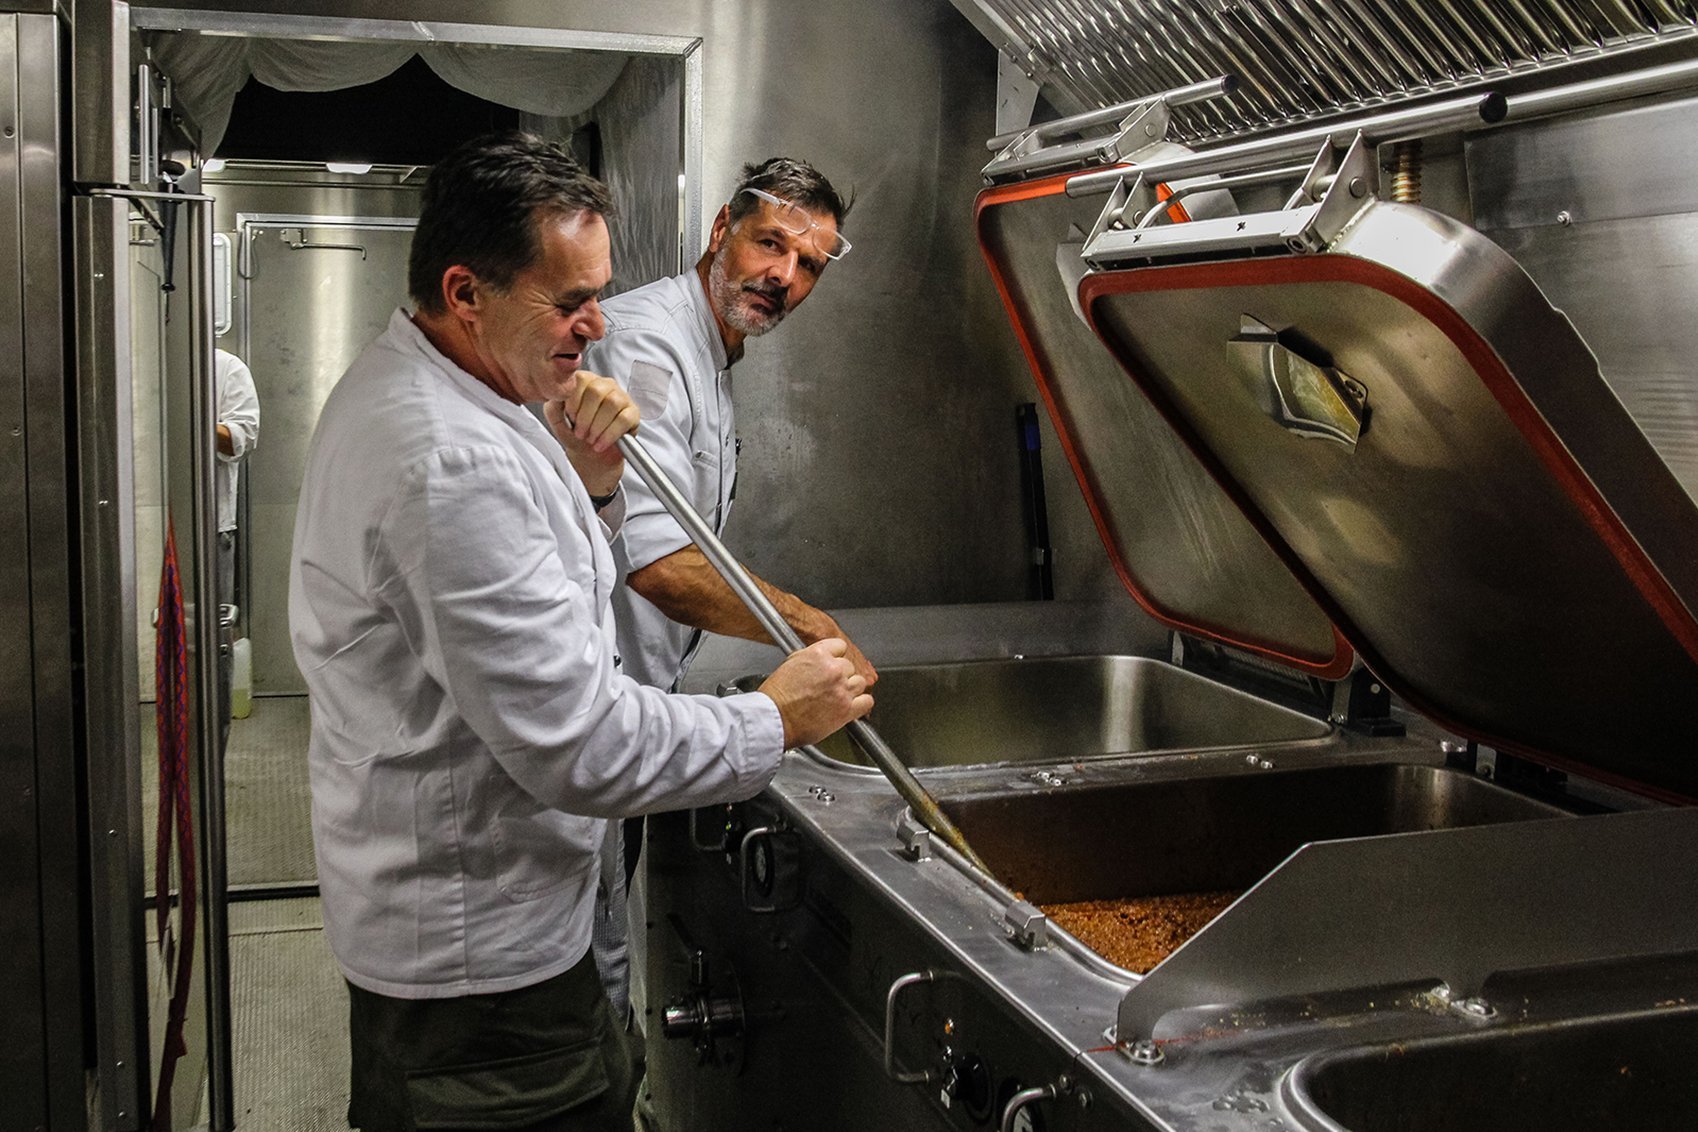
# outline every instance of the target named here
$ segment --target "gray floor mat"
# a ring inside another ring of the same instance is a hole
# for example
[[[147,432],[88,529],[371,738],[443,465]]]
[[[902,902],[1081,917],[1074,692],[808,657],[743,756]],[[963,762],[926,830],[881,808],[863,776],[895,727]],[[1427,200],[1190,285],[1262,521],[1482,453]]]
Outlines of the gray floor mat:
[[[255,699],[250,717],[232,721],[225,759],[226,857],[229,886],[236,887],[317,882],[312,843],[307,752],[310,727],[308,700],[304,697],[269,697]],[[158,780],[157,744],[152,703],[141,704],[141,731],[144,879],[150,891],[153,879]]]
[[[230,937],[236,1122],[240,1132],[338,1132],[347,1128],[348,1077],[347,990],[323,934],[318,899],[289,899],[239,903],[230,907]]]

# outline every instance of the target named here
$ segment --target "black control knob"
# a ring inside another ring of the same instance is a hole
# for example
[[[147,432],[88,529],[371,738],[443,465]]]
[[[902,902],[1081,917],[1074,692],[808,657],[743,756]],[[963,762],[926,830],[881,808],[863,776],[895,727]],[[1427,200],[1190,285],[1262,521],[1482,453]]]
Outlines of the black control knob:
[[[971,1053],[956,1055],[947,1050],[940,1091],[940,1102],[947,1108],[960,1107],[974,1120],[981,1121],[989,1115],[993,1097],[993,1086],[990,1071],[981,1058]]]

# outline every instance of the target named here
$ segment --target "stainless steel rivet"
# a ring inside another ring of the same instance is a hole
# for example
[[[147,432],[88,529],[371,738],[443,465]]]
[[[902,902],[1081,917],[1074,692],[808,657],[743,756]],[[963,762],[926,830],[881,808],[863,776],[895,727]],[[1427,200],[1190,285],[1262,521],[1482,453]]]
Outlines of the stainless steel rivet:
[[[1566,210],[1558,211],[1556,221],[1559,225],[1566,226],[1570,226],[1573,222],[1573,218],[1570,212]]]
[[[1165,1058],[1162,1051],[1152,1039],[1141,1039],[1130,1044],[1127,1048],[1127,1054],[1133,1062],[1142,1065],[1157,1065]]]

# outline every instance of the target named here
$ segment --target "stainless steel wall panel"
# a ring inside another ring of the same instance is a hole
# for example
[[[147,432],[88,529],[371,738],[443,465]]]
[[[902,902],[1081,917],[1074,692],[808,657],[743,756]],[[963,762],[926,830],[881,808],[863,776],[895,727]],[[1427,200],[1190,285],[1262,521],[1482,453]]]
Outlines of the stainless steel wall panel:
[[[30,659],[34,697],[37,813],[40,826],[41,933],[47,946],[43,994],[47,1003],[81,1001],[88,944],[82,929],[84,884],[79,835],[79,794],[72,643],[72,603],[76,582],[70,552],[75,511],[66,449],[74,421],[67,406],[64,241],[61,198],[62,29],[55,14],[17,16],[19,178],[24,190],[19,217],[23,296],[25,419],[29,488]],[[83,1118],[83,1014],[51,1008],[46,1012],[50,1116],[54,1127],[80,1126]]]
[[[122,0],[73,0],[75,34],[74,51],[73,180],[95,184],[122,184],[130,177],[130,5]]]
[[[0,1056],[0,1088],[11,1117],[25,1127],[44,1127],[50,1113],[46,1006],[47,958],[41,924],[44,903],[52,897],[41,884],[42,834],[36,786],[35,705],[29,648],[13,647],[0,652],[0,852],[11,866],[0,871],[0,923],[5,929],[13,977],[0,981],[0,1012],[14,1037]],[[26,194],[17,126],[21,113],[19,16],[0,14],[0,118],[5,136],[0,139],[0,615],[25,642],[30,624],[29,514],[26,394],[22,211]]]
[[[1698,305],[1698,138],[1691,129],[1698,97],[1654,100],[1618,109],[1516,126],[1474,136],[1466,145],[1469,185],[1478,227],[1517,258],[1552,301],[1566,312],[1597,355],[1603,375],[1689,493],[1698,499],[1698,328],[1690,314]]]
[[[1698,114],[1698,96],[1662,99],[1555,120],[1508,126],[1471,136],[1467,143],[1469,178],[1479,228],[1489,231],[1557,223],[1560,213],[1577,223],[1698,211],[1698,132],[1691,127]]]
[[[1698,210],[1688,213],[1577,224],[1520,228],[1492,233],[1497,242],[1516,257],[1552,299],[1563,307],[1599,358],[1606,379],[1689,494],[1698,499],[1698,333],[1692,312],[1698,311]]]

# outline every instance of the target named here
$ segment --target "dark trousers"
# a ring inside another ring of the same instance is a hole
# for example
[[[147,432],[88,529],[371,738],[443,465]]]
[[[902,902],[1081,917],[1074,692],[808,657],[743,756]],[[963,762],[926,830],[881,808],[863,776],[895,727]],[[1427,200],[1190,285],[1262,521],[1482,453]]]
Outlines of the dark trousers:
[[[349,986],[352,1081],[349,1124],[366,1132],[464,1132],[496,1129],[513,1132],[630,1132],[637,1077],[624,1029],[614,1023],[592,959],[587,956],[567,972],[534,986],[496,994],[421,1000],[397,999]]]

